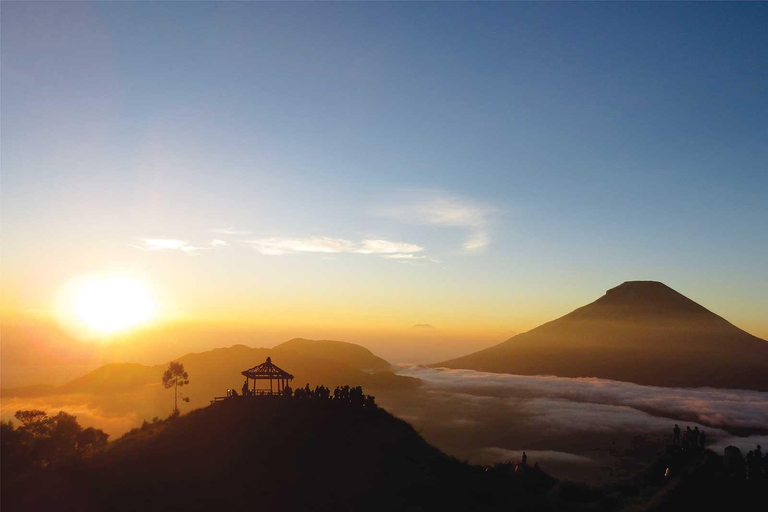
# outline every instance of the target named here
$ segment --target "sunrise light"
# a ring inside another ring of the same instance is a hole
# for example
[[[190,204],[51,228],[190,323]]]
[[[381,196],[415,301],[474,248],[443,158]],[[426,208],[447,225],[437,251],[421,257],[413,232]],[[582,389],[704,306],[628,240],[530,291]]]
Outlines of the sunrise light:
[[[126,330],[149,322],[155,315],[156,305],[147,287],[138,281],[128,278],[112,278],[86,279],[74,287],[74,309],[71,313],[75,316],[75,321],[92,330],[104,334],[108,334]]]

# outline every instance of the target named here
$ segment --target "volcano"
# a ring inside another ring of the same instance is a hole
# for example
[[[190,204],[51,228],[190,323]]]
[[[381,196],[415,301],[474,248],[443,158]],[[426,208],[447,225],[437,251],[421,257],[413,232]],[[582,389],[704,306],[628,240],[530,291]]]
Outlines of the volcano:
[[[748,389],[768,391],[768,342],[743,331],[719,316],[662,283],[653,281],[629,281],[607,291],[603,297],[566,315],[490,348],[431,366],[526,375],[554,375],[564,377],[596,377],[648,385],[671,387],[711,387]]]

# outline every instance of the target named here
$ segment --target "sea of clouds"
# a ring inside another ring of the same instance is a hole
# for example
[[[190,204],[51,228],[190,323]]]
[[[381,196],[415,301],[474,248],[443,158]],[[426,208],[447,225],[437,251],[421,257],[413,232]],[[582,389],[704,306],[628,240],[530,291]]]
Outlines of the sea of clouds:
[[[398,368],[398,374],[419,378],[424,384],[417,392],[404,396],[382,396],[382,404],[398,416],[410,422],[428,440],[448,453],[475,463],[489,463],[520,460],[523,449],[531,461],[540,462],[550,472],[571,478],[575,475],[586,481],[597,482],[625,467],[628,472],[651,460],[670,440],[674,424],[704,430],[713,448],[719,450],[732,443],[744,450],[753,449],[756,444],[768,445],[768,392],[707,388],[664,388],[593,378],[565,378],[550,376],[526,376],[403,365]]]

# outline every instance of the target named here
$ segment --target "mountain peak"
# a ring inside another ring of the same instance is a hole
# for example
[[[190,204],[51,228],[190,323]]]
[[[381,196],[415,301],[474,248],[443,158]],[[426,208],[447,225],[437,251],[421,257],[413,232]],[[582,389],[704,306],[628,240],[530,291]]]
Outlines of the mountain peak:
[[[619,290],[670,290],[675,291],[665,284],[659,281],[645,280],[632,281],[626,281],[622,284],[608,290],[606,293],[610,293]]]
[[[633,321],[641,318],[652,317],[656,320],[678,320],[682,317],[688,318],[692,316],[701,317],[706,316],[708,321],[722,320],[704,307],[661,282],[657,281],[628,281],[606,291],[605,295],[592,303],[578,309],[571,314],[573,318],[590,318],[611,319],[625,321]]]
[[[561,317],[490,348],[456,359],[440,363],[434,366],[531,375],[556,375],[564,377],[598,377],[650,385],[682,387],[708,386],[768,390],[765,369],[768,365],[768,343],[743,331],[716,314],[661,282],[655,281],[628,281],[607,291],[602,297]]]
[[[627,281],[619,285],[606,291],[605,295],[614,299],[620,297],[633,297],[639,300],[650,301],[666,298],[673,298],[690,302],[694,302],[689,299],[672,288],[661,282],[657,281]]]

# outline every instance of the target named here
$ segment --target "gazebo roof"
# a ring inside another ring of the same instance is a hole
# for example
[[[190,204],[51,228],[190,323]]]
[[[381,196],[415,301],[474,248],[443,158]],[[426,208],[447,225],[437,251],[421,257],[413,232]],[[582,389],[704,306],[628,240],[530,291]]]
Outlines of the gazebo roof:
[[[267,357],[266,362],[244,371],[240,374],[252,379],[292,379],[295,377],[272,363],[270,357]]]

